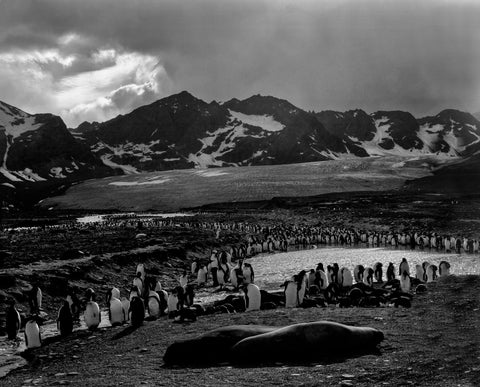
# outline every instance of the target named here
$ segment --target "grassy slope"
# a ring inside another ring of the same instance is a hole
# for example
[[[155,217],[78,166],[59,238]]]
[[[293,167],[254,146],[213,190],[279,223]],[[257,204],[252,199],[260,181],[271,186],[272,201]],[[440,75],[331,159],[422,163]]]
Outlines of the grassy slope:
[[[478,338],[480,315],[480,302],[477,295],[480,290],[480,278],[472,276],[460,277],[449,277],[431,285],[428,294],[415,296],[412,309],[380,308],[369,308],[281,309],[229,315],[225,314],[200,318],[196,323],[184,325],[175,324],[165,318],[154,322],[149,322],[132,334],[115,341],[109,339],[122,328],[115,328],[94,333],[78,332],[70,339],[49,345],[35,351],[35,360],[27,368],[15,371],[0,382],[4,385],[21,385],[24,380],[41,378],[41,385],[53,385],[66,379],[72,386],[163,385],[207,386],[240,385],[244,386],[277,385],[336,386],[347,380],[351,380],[355,386],[389,385],[450,386],[476,386],[480,381],[480,368],[478,364],[480,353]],[[167,346],[176,340],[193,337],[198,334],[217,327],[232,324],[265,324],[278,326],[299,322],[315,321],[323,319],[354,325],[375,327],[384,331],[386,340],[380,345],[381,356],[371,355],[347,360],[341,363],[249,368],[240,368],[225,366],[202,369],[183,368],[168,369],[162,368],[162,358]],[[64,372],[79,372],[76,376],[54,375]]]
[[[406,180],[428,175],[433,161],[428,159],[409,159],[394,157],[386,158],[368,158],[285,165],[211,169],[202,171],[196,170],[177,170],[92,180],[84,182],[69,189],[65,195],[50,198],[41,203],[43,207],[50,207],[76,209],[99,209],[176,211],[181,208],[188,208],[210,203],[262,200],[280,196],[306,196],[332,192],[357,191],[380,191],[400,188]],[[166,181],[159,184],[147,184],[123,186],[114,185],[110,183],[150,183],[154,181]]]

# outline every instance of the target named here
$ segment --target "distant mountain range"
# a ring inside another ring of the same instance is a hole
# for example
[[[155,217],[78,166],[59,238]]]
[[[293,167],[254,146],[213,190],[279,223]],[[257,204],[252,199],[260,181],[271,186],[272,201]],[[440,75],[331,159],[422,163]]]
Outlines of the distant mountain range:
[[[370,114],[361,110],[308,112],[293,105],[288,101],[269,96],[256,95],[244,100],[233,99],[222,104],[215,102],[207,103],[183,91],[102,123],[86,122],[73,129],[67,129],[61,118],[50,114],[32,115],[0,101],[0,193],[40,183],[50,187],[102,176],[174,169],[279,164],[317,161],[355,157],[394,155],[413,157],[428,155],[443,159],[472,156],[480,151],[480,121],[472,114],[451,109],[445,110],[432,117],[416,118],[408,112],[396,111],[380,111]]]

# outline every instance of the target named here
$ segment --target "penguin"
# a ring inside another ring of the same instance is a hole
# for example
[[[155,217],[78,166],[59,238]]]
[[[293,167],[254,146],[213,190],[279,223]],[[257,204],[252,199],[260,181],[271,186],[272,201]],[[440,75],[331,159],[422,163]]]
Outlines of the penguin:
[[[406,293],[410,292],[411,286],[411,281],[407,271],[404,271],[400,277],[400,287],[402,292]]]
[[[69,304],[70,309],[74,324],[75,323],[79,323],[80,321],[80,316],[81,308],[80,301],[75,293],[72,288],[68,293],[66,299],[66,300]]]
[[[131,302],[132,298],[137,297],[141,298],[141,294],[138,288],[139,287],[133,286],[132,287],[129,294],[129,299]]]
[[[98,305],[95,301],[95,294],[93,290],[89,288],[86,293],[87,300],[86,307],[84,314],[84,320],[89,330],[95,330],[101,322],[101,318],[100,309]]]
[[[369,267],[365,269],[364,278],[363,283],[371,287],[373,287],[374,274],[374,270],[371,268]]]
[[[390,262],[388,267],[387,270],[387,274],[386,272],[387,278],[387,282],[393,281],[395,278],[395,271],[394,266],[392,262]]]
[[[341,271],[340,269],[341,286],[344,288],[347,288],[352,286],[353,284],[353,277],[349,269],[345,267],[342,267]]]
[[[326,276],[327,274],[328,283],[331,283],[336,282],[334,278],[334,270],[333,266],[329,265],[327,265],[327,269]]]
[[[30,309],[31,314],[38,315],[40,312],[42,305],[42,293],[41,289],[36,285],[38,284],[34,284],[31,289],[28,293],[28,298]]]
[[[285,299],[285,307],[288,308],[293,308],[298,306],[297,304],[298,300],[297,293],[298,292],[297,287],[296,277],[295,275],[293,280],[286,281],[284,284],[285,290],[284,289]]]
[[[451,266],[449,262],[445,261],[441,261],[439,265],[439,275],[440,277],[444,277],[450,275],[450,268]]]
[[[145,280],[146,272],[145,274],[145,269],[143,264],[138,264],[136,270],[137,275],[139,273],[142,280],[143,281]]]
[[[156,281],[155,286],[153,290],[157,292],[157,293],[162,290],[162,286],[160,282],[161,281]]]
[[[249,284],[244,286],[243,291],[244,289],[246,307],[246,311],[260,310],[261,304],[261,293],[259,287],[256,285],[251,283]]]
[[[147,310],[150,317],[155,319],[159,317],[161,315],[161,311],[160,298],[159,294],[153,290],[150,290],[148,296]]]
[[[427,292],[427,288],[425,284],[420,284],[416,286],[415,291],[416,294],[422,294],[426,292]]]
[[[139,297],[135,296],[137,297],[133,297],[130,301],[130,306],[129,310],[131,325],[135,327],[142,325],[145,318],[145,309],[143,300]]]
[[[427,282],[427,269],[430,264],[429,262],[425,261],[422,263],[423,273],[423,281],[426,282]]]
[[[380,262],[376,262],[373,268],[374,270],[374,277],[377,283],[383,283],[383,264]]]
[[[230,270],[230,282],[232,286],[236,289],[239,287],[239,278],[238,273],[239,269],[237,265]]]
[[[362,283],[364,279],[364,277],[365,269],[363,265],[356,265],[354,269],[354,276],[356,283]]]
[[[9,299],[9,307],[7,311],[6,318],[6,326],[7,336],[9,340],[15,340],[19,332],[21,325],[21,318],[20,314],[16,308],[14,299]]]
[[[42,342],[41,340],[41,336],[40,329],[34,316],[33,318],[32,316],[26,324],[24,329],[25,341],[27,348],[28,349],[41,347]]]
[[[185,287],[184,298],[184,304],[186,307],[190,307],[194,304],[195,290],[195,285],[193,284],[189,284]]]
[[[197,274],[197,272],[200,266],[199,265],[198,259],[196,259],[192,262],[191,267],[191,274],[193,275]]]
[[[202,264],[197,273],[197,285],[202,286],[203,286],[206,284],[207,280],[207,270],[204,264]]]
[[[399,276],[401,276],[405,271],[409,276],[410,274],[409,265],[406,259],[407,258],[402,258],[402,260],[399,266]]]
[[[112,297],[116,297],[114,298],[120,299],[120,290],[118,288],[114,287],[109,291],[111,296]],[[107,292],[107,296],[108,298],[108,294]]]
[[[144,286],[144,281],[142,277],[142,273],[141,272],[137,272],[136,276],[133,281],[133,286],[137,287],[139,292],[139,296],[143,294]]]
[[[121,325],[124,321],[124,314],[123,307],[122,303],[119,298],[120,296],[120,292],[115,292],[110,289],[107,293],[107,302],[109,319],[112,326]],[[113,296],[113,293],[117,294],[118,298]],[[117,290],[119,289],[113,288]]]
[[[315,270],[313,269],[312,268],[309,272],[307,280],[307,288],[308,290],[311,286],[315,285]]]
[[[127,297],[123,297],[121,298],[122,308],[122,314],[123,320],[122,318],[122,323],[125,323],[129,321],[130,319],[129,315],[130,303],[129,299],[125,298]]]
[[[315,273],[315,285],[317,285],[320,290],[324,290],[327,288],[328,284],[328,280],[327,276],[323,270],[317,270]]]
[[[253,267],[248,263],[244,263],[244,266],[242,272],[243,276],[243,280],[244,284],[254,283],[254,274]]]
[[[182,275],[180,277],[179,282],[181,287],[185,288],[188,283],[188,275],[186,270],[184,270]]]
[[[68,301],[64,301],[64,303],[60,309],[58,314],[57,321],[57,328],[60,332],[60,335],[64,337],[70,335],[73,330],[73,317],[71,312],[70,305]]]
[[[416,279],[417,279],[423,282],[425,281],[425,274],[423,266],[419,264],[417,264],[416,263],[415,268],[416,276],[415,274]]]
[[[180,309],[179,306],[179,299],[177,294],[174,289],[168,296],[167,302],[168,312],[169,318],[173,318],[176,311]]]
[[[298,297],[297,306],[298,306],[302,305],[306,293],[307,285],[307,275],[305,270],[301,270],[297,275],[297,299]]]
[[[427,267],[426,273],[427,277],[427,283],[435,281],[437,278],[437,266],[432,264]]]
[[[334,263],[333,266],[333,275],[332,277],[334,281],[338,284],[339,284],[339,267],[338,263]]]

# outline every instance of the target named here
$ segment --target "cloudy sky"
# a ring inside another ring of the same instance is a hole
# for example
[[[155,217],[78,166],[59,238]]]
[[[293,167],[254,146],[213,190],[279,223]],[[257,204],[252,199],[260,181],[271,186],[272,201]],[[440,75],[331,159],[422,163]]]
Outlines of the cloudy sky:
[[[299,107],[310,110],[363,108],[368,112],[384,109],[407,110],[418,116],[436,113],[447,106],[473,112],[480,111],[480,1],[452,0],[395,1],[329,0],[319,1],[241,0],[0,0],[0,100],[32,113],[49,112],[61,115],[69,126],[75,126],[85,120],[103,121],[184,89],[206,101],[224,101],[234,97],[242,99],[258,93],[287,99]]]

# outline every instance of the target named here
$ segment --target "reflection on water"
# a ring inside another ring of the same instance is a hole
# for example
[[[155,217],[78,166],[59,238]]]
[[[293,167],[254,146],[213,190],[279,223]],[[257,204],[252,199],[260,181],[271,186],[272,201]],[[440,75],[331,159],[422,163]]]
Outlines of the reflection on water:
[[[378,248],[352,248],[330,247],[321,247],[315,249],[294,251],[267,255],[261,255],[247,260],[254,266],[255,276],[255,282],[262,288],[268,290],[278,290],[280,285],[290,277],[303,269],[309,270],[314,269],[320,261],[325,267],[337,262],[340,267],[348,267],[353,273],[353,268],[359,264],[370,268],[377,262],[382,262],[384,269],[384,277],[389,261],[394,264],[398,274],[398,266],[404,257],[409,263],[411,275],[415,276],[415,265],[427,261],[438,266],[441,261],[448,261],[451,265],[450,273],[455,275],[472,274],[480,275],[480,254],[462,254],[440,253],[433,250],[417,250]]]

